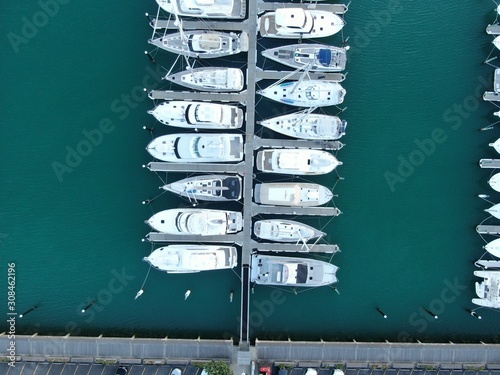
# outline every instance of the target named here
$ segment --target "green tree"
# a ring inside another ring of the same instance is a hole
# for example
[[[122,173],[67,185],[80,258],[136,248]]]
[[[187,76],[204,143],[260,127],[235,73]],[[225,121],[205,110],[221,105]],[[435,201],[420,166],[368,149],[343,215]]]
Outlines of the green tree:
[[[234,375],[233,372],[228,364],[224,362],[220,361],[212,361],[203,364],[203,369],[210,375]]]

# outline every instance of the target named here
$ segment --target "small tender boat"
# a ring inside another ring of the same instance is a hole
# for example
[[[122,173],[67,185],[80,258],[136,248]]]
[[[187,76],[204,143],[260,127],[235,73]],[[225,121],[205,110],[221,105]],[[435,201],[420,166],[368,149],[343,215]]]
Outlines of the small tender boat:
[[[312,9],[308,10],[300,8],[280,8],[275,11],[265,13],[258,20],[259,34],[264,37],[287,39],[315,38],[326,37],[336,34],[344,27],[345,23],[342,18],[331,12]]]
[[[493,143],[491,143],[488,145],[494,148],[496,152],[500,153],[500,138],[498,139]]]
[[[259,238],[279,242],[300,242],[298,241],[306,242],[309,240],[318,238],[324,236],[325,233],[316,229],[311,226],[296,221],[277,219],[269,219],[267,220],[259,220],[254,223],[254,234]]]
[[[271,149],[258,152],[256,158],[256,168],[261,171],[266,172],[283,174],[304,175],[319,175],[326,174],[330,172],[342,163],[335,158],[331,153],[322,150],[302,149]]]
[[[204,91],[227,92],[238,92],[242,90],[244,86],[244,78],[242,70],[238,68],[220,67],[203,67],[199,68],[190,69],[173,74],[165,76],[166,79],[172,82],[192,89]]]
[[[260,255],[256,254],[252,256],[251,262],[250,281],[258,284],[282,286],[307,287],[315,287],[329,285],[338,282],[336,275],[338,267],[332,264],[314,259],[280,256]]]
[[[492,176],[488,182],[491,187],[496,191],[500,192],[500,172]]]
[[[264,50],[261,54],[265,57],[296,69],[307,69],[311,71],[332,72],[339,72],[345,69],[347,59],[346,49],[322,44],[292,44]]]
[[[494,205],[488,209],[485,209],[485,211],[492,215],[494,217],[500,219],[500,204],[496,204]]]
[[[246,14],[246,0],[156,0],[159,6],[164,10],[170,13],[180,16],[188,16],[200,18],[216,18],[239,19],[245,18]]]
[[[193,273],[203,271],[227,269],[234,268],[237,264],[237,251],[235,247],[228,246],[206,245],[168,245],[170,246],[161,247],[153,251],[148,257],[142,259],[147,262],[156,269],[170,273]]]
[[[313,113],[306,111],[301,111],[294,113],[280,116],[257,122],[259,124],[284,135],[297,138],[313,140],[335,140],[341,138],[345,133],[347,122],[335,116]]]
[[[337,82],[325,80],[304,80],[298,81],[289,81],[277,85],[275,84],[261,90],[258,90],[257,93],[272,100],[293,106],[306,107],[320,107],[337,105],[342,103],[346,94],[346,90]]]
[[[473,303],[480,306],[495,308],[500,308],[500,271],[474,271],[474,275],[483,278],[483,282],[476,282],[475,287],[476,293],[479,298],[472,299]]]
[[[170,52],[183,55],[188,57],[208,59],[222,57],[237,54],[243,51],[248,51],[248,35],[245,31],[239,35],[230,31],[230,33],[210,30],[187,30],[185,31],[171,34],[167,34],[157,38],[147,41],[151,44]]]
[[[232,201],[241,199],[242,191],[242,180],[240,176],[236,175],[202,175],[183,179],[163,186],[161,187],[166,190],[195,201],[201,200],[204,201]]]
[[[241,212],[221,210],[200,209],[192,208],[182,208],[180,209],[170,209],[158,212],[151,217],[146,223],[159,232],[178,235],[198,235],[202,236],[211,235],[222,235],[235,233],[241,231],[243,224]]]
[[[147,112],[152,115],[160,122],[166,125],[178,127],[198,129],[236,129],[242,126],[244,117],[243,110],[237,106],[225,104],[208,102],[196,102],[176,100],[166,101],[161,103],[152,110]]]
[[[254,192],[254,199],[256,203],[266,205],[289,206],[298,206],[302,207],[311,206],[318,206],[329,202],[333,197],[331,190],[321,185],[312,183],[294,182],[281,182],[277,183],[260,183],[256,184]]]
[[[498,238],[494,240],[485,245],[484,248],[491,254],[498,258],[500,258],[500,238]]]
[[[237,162],[243,160],[243,138],[241,134],[222,134],[186,133],[164,135],[156,138],[149,143],[146,149],[156,159],[169,162]]]

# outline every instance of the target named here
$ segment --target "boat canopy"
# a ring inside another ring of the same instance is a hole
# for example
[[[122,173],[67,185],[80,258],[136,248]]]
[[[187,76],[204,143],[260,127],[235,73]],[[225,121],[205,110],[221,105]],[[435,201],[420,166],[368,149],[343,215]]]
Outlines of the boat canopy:
[[[332,58],[332,53],[330,49],[320,49],[319,51],[318,58],[319,62],[324,66],[329,66]]]

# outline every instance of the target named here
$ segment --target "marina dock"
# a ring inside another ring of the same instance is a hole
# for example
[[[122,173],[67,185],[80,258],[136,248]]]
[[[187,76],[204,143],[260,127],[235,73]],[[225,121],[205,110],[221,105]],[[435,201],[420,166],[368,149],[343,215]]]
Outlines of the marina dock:
[[[500,168],[500,159],[480,159],[479,164],[481,168],[488,168],[493,169]]]
[[[487,234],[496,235],[500,234],[500,226],[498,225],[479,225],[476,227],[476,231],[480,234]]]
[[[347,10],[347,6],[339,4],[297,3],[274,3],[259,1],[248,1],[248,19],[243,21],[222,22],[218,21],[183,21],[183,29],[209,29],[232,31],[246,31],[249,37],[246,64],[246,90],[236,93],[200,92],[164,90],[150,90],[148,96],[154,100],[189,100],[240,103],[247,107],[246,116],[244,153],[246,159],[239,163],[181,163],[151,162],[146,166],[150,171],[163,172],[236,173],[243,177],[242,199],[243,203],[243,228],[241,232],[225,236],[175,236],[153,232],[147,234],[145,240],[154,243],[185,242],[232,243],[241,246],[242,254],[239,263],[241,267],[241,312],[239,361],[246,361],[249,344],[250,267],[252,254],[256,251],[281,252],[315,252],[334,253],[340,250],[337,245],[313,244],[266,243],[258,242],[252,239],[252,218],[257,215],[274,215],[337,216],[342,213],[338,208],[330,206],[308,207],[267,206],[253,203],[254,167],[254,151],[263,148],[298,148],[331,150],[336,151],[345,146],[338,141],[276,139],[266,139],[255,136],[255,106],[260,97],[256,97],[256,82],[266,79],[275,80],[281,79],[300,80],[302,73],[295,71],[265,71],[257,67],[257,17],[265,11],[273,11],[279,7],[327,10],[339,14],[344,14]],[[346,78],[343,73],[318,73],[308,72],[309,79],[326,80],[341,82]],[[161,29],[177,29],[172,19],[157,19],[148,15],[151,25]]]

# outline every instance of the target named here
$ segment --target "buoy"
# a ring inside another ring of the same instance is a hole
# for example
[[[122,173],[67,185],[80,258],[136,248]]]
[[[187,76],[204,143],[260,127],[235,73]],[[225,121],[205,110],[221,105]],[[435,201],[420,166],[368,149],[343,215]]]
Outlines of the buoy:
[[[191,292],[192,291],[188,290],[185,292],[185,299],[186,301],[189,296],[190,296]]]
[[[81,312],[84,313],[94,304],[98,301],[94,300],[92,300],[88,305],[83,308]]]
[[[377,308],[377,310],[383,317],[385,320],[387,317],[387,316],[381,309]]]
[[[432,316],[436,319],[438,319],[438,316],[433,313],[429,310],[428,309],[424,309],[428,314]]]
[[[25,312],[19,315],[19,318],[21,318],[26,315],[35,310],[39,307],[35,305],[36,306],[34,306]]]
[[[235,292],[231,290],[230,295],[230,301],[232,304],[233,301],[234,293]]]

